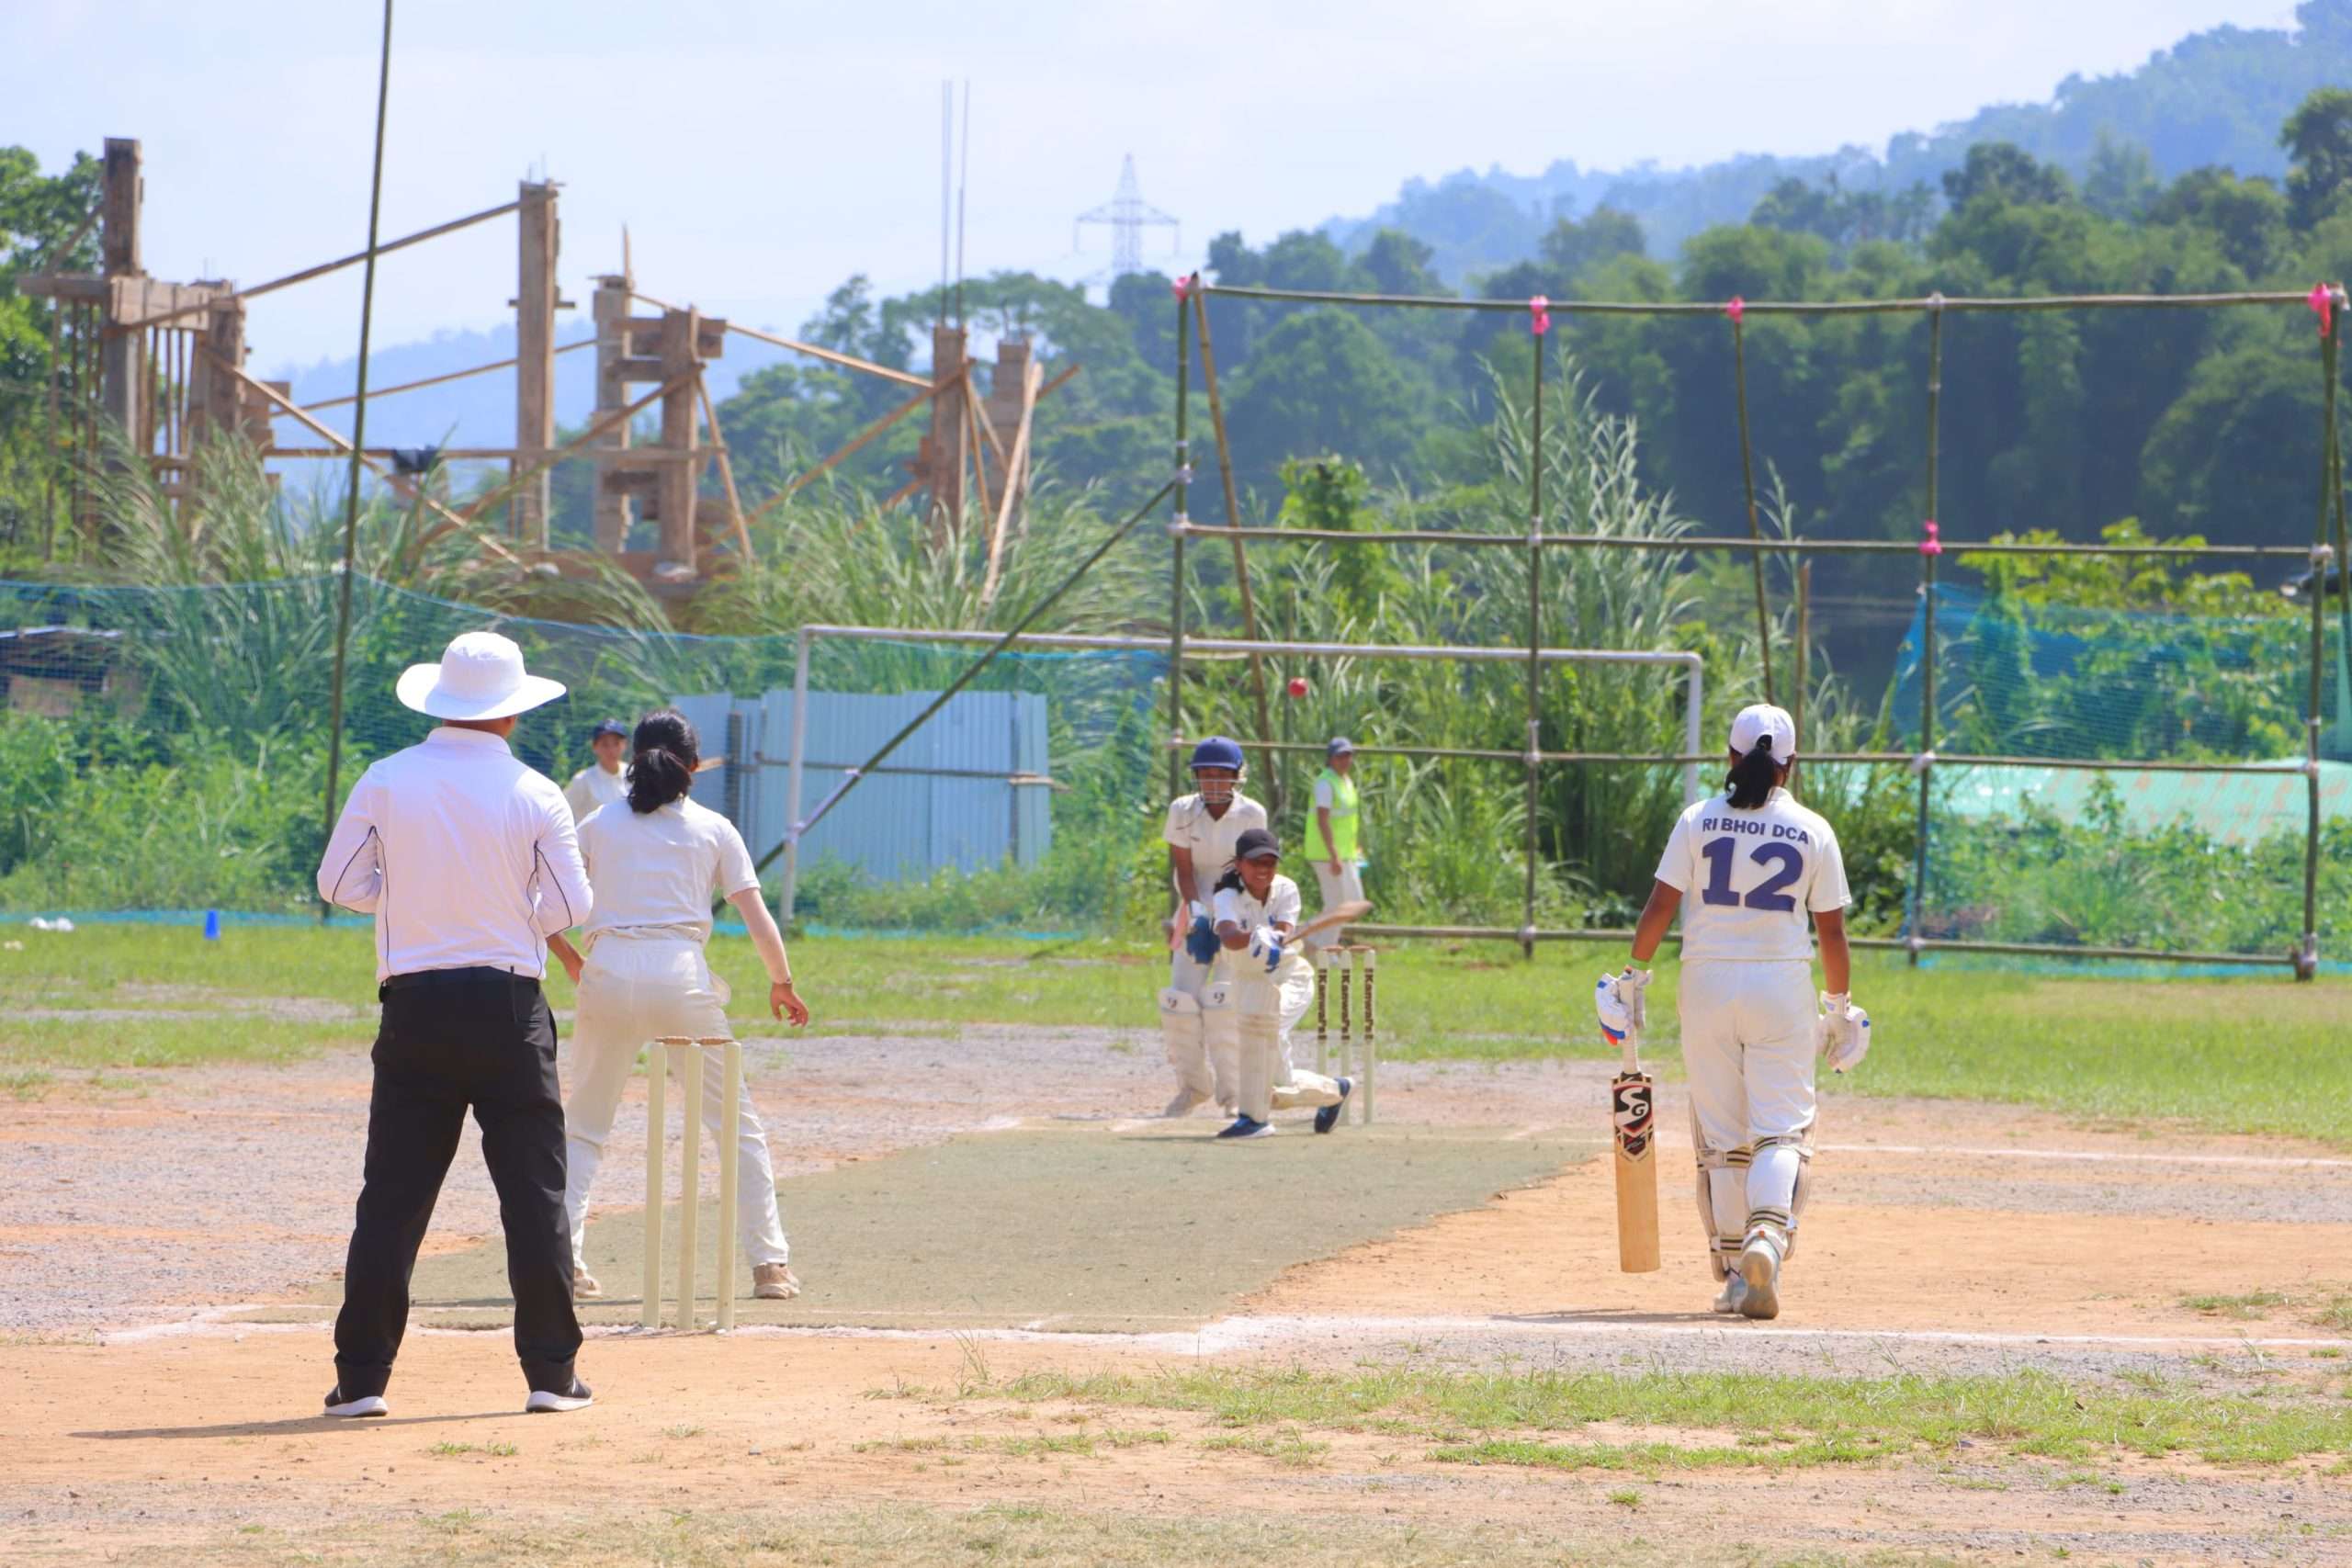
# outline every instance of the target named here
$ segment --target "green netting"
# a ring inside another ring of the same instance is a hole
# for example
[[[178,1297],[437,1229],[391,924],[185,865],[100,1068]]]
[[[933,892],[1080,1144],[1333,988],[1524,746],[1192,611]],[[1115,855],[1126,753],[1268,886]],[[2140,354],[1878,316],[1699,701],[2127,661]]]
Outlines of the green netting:
[[[1937,764],[1931,772],[1926,878],[1908,929],[1925,938],[2281,957],[2301,947],[2312,791],[2303,746],[2310,694],[2310,622],[2306,614],[2218,616],[2086,609],[1944,589],[1938,593],[1935,753],[2052,760],[2051,763]],[[2352,716],[2343,649],[2331,624],[2322,682],[2321,828],[2316,927],[2323,953],[2350,935],[2352,815]],[[1895,746],[1920,745],[1924,609],[1905,637],[1888,705]],[[2255,773],[2074,769],[2055,763],[2078,760],[2256,765]]]

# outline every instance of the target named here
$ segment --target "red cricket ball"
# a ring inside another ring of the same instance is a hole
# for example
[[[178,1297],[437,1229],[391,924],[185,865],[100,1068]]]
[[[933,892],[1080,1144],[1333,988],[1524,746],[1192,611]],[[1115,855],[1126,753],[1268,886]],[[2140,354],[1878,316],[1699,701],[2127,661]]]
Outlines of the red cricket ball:
[[[1288,695],[1293,698],[1304,697],[1308,692],[1308,682],[1305,677],[1295,676],[1289,679],[1286,688]]]

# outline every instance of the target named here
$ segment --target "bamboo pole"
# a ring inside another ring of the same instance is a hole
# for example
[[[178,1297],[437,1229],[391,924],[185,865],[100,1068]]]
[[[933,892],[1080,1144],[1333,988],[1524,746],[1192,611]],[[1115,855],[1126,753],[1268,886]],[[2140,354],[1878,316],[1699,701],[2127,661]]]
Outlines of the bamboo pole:
[[[1193,296],[1204,388],[1207,398],[1216,451],[1227,527],[1239,530],[1242,525],[1215,363],[1205,295]],[[1251,641],[1257,638],[1253,589],[1244,544],[1237,536],[1232,545],[1244,637]],[[1259,734],[1272,732],[1263,660],[1252,654],[1250,662]],[[1270,753],[1261,759],[1267,775],[1270,809],[1279,818],[1283,808],[1283,779]]]
[[[356,378],[357,397],[348,470],[331,692],[330,744],[322,828],[322,845],[332,837],[339,809],[339,780],[361,470],[371,327],[388,103],[393,0],[383,0],[378,109],[376,117],[368,227]],[[322,925],[332,913],[332,901],[322,898],[319,914]]]
[[[1026,364],[1022,408],[1011,453],[1006,461],[1002,491],[990,536],[982,597],[983,606],[992,604],[998,584],[1008,528],[1016,502],[1023,491],[1021,476],[1029,457],[1041,370],[1033,356]]]
[[[251,388],[277,408],[344,452],[356,451],[360,460],[380,478],[392,481],[399,477],[339,434],[314,418],[308,410],[230,362],[208,345],[198,345],[200,352],[243,384]],[[451,530],[469,527],[469,522],[419,489],[418,501],[444,520],[444,526],[418,542],[419,550]],[[524,565],[523,559],[497,541],[484,538],[484,547],[514,565]]]
[[[563,446],[544,453],[529,464],[517,468],[504,482],[469,503],[460,515],[468,523],[477,520],[495,503],[506,498],[521,485],[585,445],[628,420],[652,403],[672,394],[700,376],[699,366],[682,372],[625,408],[606,412]]]
[[[1530,470],[1531,492],[1528,540],[1528,651],[1526,682],[1526,729],[1523,927],[1522,957],[1531,961],[1533,955],[1539,852],[1538,818],[1541,781],[1542,627],[1541,623],[1543,513],[1542,477],[1544,465],[1543,418],[1544,329],[1548,324],[1539,312],[1532,322],[1532,381]]]
[[[863,778],[871,775],[896,749],[933,716],[1001,654],[1021,640],[1023,633],[1121,541],[1176,488],[1177,481],[1170,479],[1125,519],[1057,586],[1035,602],[1016,623],[950,683],[922,711],[858,767],[845,770],[842,782],[807,818],[791,824],[784,839],[761,857],[754,870],[763,870],[779,854],[797,843]]]
[[[459,230],[517,211],[522,204],[516,200],[463,217],[354,254],[248,288],[109,328],[109,332],[128,332],[208,311],[226,300],[248,300],[360,264]]]
[[[966,434],[966,443],[971,456],[975,485],[982,513],[992,518],[997,509],[989,491],[987,471],[988,443],[983,441],[981,434],[983,421],[977,407],[970,363],[967,359],[963,376],[964,395],[959,400]]]
[[[369,397],[379,399],[514,367],[519,362],[514,356],[494,362],[440,374],[410,382],[370,390]],[[595,347],[595,339],[591,337],[556,347],[552,352],[558,355]],[[314,401],[309,407],[318,410],[342,406],[355,402],[356,397],[345,396]]]
[[[729,455],[707,389],[703,371],[699,364],[695,373],[695,388],[703,416],[709,429],[712,449],[716,454],[723,488],[728,500],[737,542],[746,567],[755,562],[755,553],[745,520]]]
[[[2320,772],[2323,686],[2324,668],[2324,607],[2331,547],[2328,541],[2335,506],[2331,493],[2337,482],[2337,335],[2342,321],[2331,294],[2322,316],[2320,357],[2324,375],[2322,472],[2312,564],[2312,577],[2305,748],[2307,810],[2306,839],[2303,870],[2303,926],[2295,970],[2298,980],[2315,979],[2317,958],[2317,879],[2322,822]]]
[[[913,387],[928,388],[933,384],[920,376],[824,347],[751,328],[729,320],[725,324],[727,331],[829,363]],[[634,298],[665,310],[678,309],[633,290]]]
[[[1175,524],[1186,524],[1190,466],[1187,419],[1190,374],[1186,314],[1189,305],[1188,288],[1200,286],[1196,274],[1177,285],[1175,332],[1177,355],[1173,492]],[[1170,742],[1182,742],[1184,725],[1182,690],[1185,607],[1185,535],[1180,531],[1173,534],[1168,681],[1168,719]],[[1168,783],[1170,797],[1180,793],[1182,761],[1171,751]]]
[[[1807,301],[1743,301],[1745,313],[1779,315],[1839,315],[1959,311],[2005,312],[2079,310],[2287,306],[2309,308],[2308,291],[2245,291],[2161,295],[2089,294],[2007,298],[1969,297]],[[1215,294],[1239,299],[1373,308],[1392,307],[1497,312],[1522,311],[1524,300],[1436,296],[1405,296],[1287,289],[1232,285],[1203,285]],[[1709,315],[1720,312],[1723,305],[1714,302],[1610,301],[1561,299],[1548,302],[1552,312],[1660,317]]]
[[[1911,555],[1917,552],[1917,544],[1888,540],[1747,537],[1699,535],[1636,536],[1547,533],[1543,541],[1545,547],[1611,548],[1673,553],[1713,549],[1795,554]],[[2021,543],[2015,541],[1945,541],[1942,547],[1950,553],[2027,557],[2153,557],[2307,559],[2306,546]],[[1363,544],[1524,547],[1522,536],[1487,531],[1411,530],[1366,531],[1296,528],[1253,530],[1189,523],[1182,526],[1183,534],[1195,538],[1238,537],[1243,544],[1280,544],[1306,540]]]
[[[1735,355],[1735,377],[1737,425],[1747,516],[1752,540],[1762,540],[1756,490],[1744,355],[1744,301],[1735,300],[1729,315]],[[1762,551],[1751,551],[1760,662],[1765,703],[1774,702],[1769,615]]]
[[[1943,317],[1940,310],[1930,313],[1925,489],[1927,538],[1918,546],[1922,577],[1921,711],[1913,899],[1910,938],[1915,944],[1924,940],[1930,825],[1930,796],[1936,712],[1937,602],[1938,524],[1939,435]],[[1910,949],[1910,966],[1917,968],[1921,949],[1916,945]]]

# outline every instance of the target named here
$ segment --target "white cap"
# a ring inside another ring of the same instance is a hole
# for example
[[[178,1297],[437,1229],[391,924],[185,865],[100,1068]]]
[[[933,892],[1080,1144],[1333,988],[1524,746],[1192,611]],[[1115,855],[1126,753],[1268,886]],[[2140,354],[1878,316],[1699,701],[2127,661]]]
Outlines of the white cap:
[[[1730,750],[1744,757],[1761,742],[1769,739],[1770,754],[1783,763],[1794,757],[1796,738],[1793,718],[1784,708],[1760,703],[1742,709],[1736,716],[1731,727],[1729,741]]]
[[[526,673],[522,649],[509,637],[492,632],[462,632],[449,642],[440,663],[411,665],[397,681],[396,694],[404,706],[439,718],[470,720],[494,719],[518,714],[564,695],[563,683]]]

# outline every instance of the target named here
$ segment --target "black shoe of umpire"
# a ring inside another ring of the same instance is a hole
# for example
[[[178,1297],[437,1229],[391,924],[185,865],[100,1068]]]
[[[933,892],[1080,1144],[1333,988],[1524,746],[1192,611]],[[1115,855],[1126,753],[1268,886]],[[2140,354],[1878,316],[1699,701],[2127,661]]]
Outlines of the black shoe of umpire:
[[[586,1407],[594,1403],[594,1393],[588,1386],[575,1377],[567,1392],[534,1390],[529,1395],[526,1407],[526,1413],[564,1413]]]
[[[323,1414],[329,1416],[348,1418],[358,1417],[385,1416],[389,1415],[389,1406],[382,1395],[370,1395],[346,1400],[338,1385],[325,1396]]]

